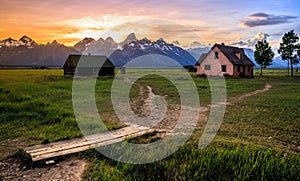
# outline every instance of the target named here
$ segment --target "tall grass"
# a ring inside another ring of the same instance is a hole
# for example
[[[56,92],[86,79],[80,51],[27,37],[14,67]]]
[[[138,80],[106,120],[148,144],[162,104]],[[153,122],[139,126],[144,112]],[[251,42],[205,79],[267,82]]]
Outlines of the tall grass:
[[[134,165],[119,163],[103,157],[103,156],[96,152],[91,151],[86,153],[84,157],[88,157],[89,161],[93,163],[89,169],[85,173],[84,178],[88,180],[300,180],[300,158],[292,155],[287,155],[282,152],[278,152],[270,149],[264,149],[240,145],[224,144],[221,146],[227,148],[219,148],[211,146],[203,150],[195,149],[190,145],[186,145],[169,157],[161,161],[150,164],[138,165]]]
[[[26,140],[29,144],[37,142],[35,140],[42,142],[49,142],[76,137],[81,135],[74,117],[71,105],[71,79],[60,76],[61,71],[21,71],[23,70],[15,71],[9,70],[11,71],[1,71],[0,90],[0,141],[8,139],[17,139]]]

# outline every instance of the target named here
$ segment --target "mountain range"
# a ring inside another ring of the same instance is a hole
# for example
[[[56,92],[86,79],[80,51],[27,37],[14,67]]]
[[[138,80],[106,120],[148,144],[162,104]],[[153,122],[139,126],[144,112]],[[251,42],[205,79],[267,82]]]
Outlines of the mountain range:
[[[81,54],[76,49],[71,47],[67,47],[62,44],[59,44],[55,39],[52,43],[42,44],[38,44],[30,38],[26,36],[24,36],[18,40],[13,40],[15,39],[10,38],[0,41],[0,66],[46,66],[61,67],[64,63],[69,54]]]
[[[152,41],[146,38],[139,40],[137,39],[135,34],[131,32],[123,42],[118,43],[114,41],[111,37],[106,38],[105,40],[101,38],[97,41],[89,38],[86,38],[75,45],[74,48],[84,54],[101,55],[105,55],[109,57],[115,66],[119,67],[123,66],[129,62],[129,61],[142,56],[146,59],[146,55],[162,55],[159,57],[165,56],[176,61],[180,66],[195,65],[196,59],[192,56],[185,50],[177,46],[168,43],[162,39],[162,38],[156,41]],[[160,66],[168,66],[165,60],[161,60]],[[144,60],[149,63],[151,61],[150,59],[158,58],[158,56],[152,58],[147,56],[148,60]],[[139,66],[146,66],[145,64]]]
[[[61,67],[65,62],[69,54],[78,54],[105,55],[109,57],[117,68],[123,66],[131,60],[142,56],[149,59],[150,57],[145,55],[160,55],[154,58],[161,57],[167,57],[176,61],[179,65],[184,66],[194,65],[202,53],[207,53],[210,49],[210,47],[184,49],[173,44],[168,43],[161,38],[155,41],[152,41],[146,38],[138,40],[135,33],[129,34],[125,40],[119,43],[115,42],[113,38],[109,37],[105,39],[101,38],[98,40],[91,38],[85,38],[72,47],[68,47],[54,40],[52,43],[42,44],[38,44],[28,36],[24,36],[17,40],[10,38],[0,41],[0,66],[48,66]],[[286,62],[281,60],[279,56],[274,58],[273,63],[269,68],[286,68]],[[260,66],[255,62],[254,55],[254,51],[251,49],[244,49],[246,54],[255,64],[257,69]],[[159,66],[168,66],[165,60],[161,58]],[[152,60],[145,60],[150,62]]]
[[[154,55],[159,55],[168,57],[176,61],[180,66],[195,65],[196,59],[185,50],[177,46],[168,43],[162,39],[162,38],[156,41],[152,41],[146,38],[139,40],[137,39],[135,33],[130,33],[125,40],[119,43],[115,42],[113,38],[109,37],[105,39],[101,38],[98,41],[91,38],[85,38],[72,47],[68,47],[55,41],[45,44],[38,44],[30,38],[26,36],[24,36],[18,40],[10,38],[0,41],[0,66],[52,66],[61,67],[65,62],[69,54],[78,54],[105,55],[109,57],[117,68],[123,66],[131,60],[142,56],[151,54]],[[160,64],[164,66],[164,63]]]
[[[278,55],[273,58],[272,65],[271,65],[266,68],[273,69],[282,68],[286,68],[287,66],[287,61],[283,61],[279,55]],[[255,61],[254,54],[254,50],[253,50],[249,48],[244,48],[245,53],[252,61],[255,65],[255,68],[260,68],[260,65]]]

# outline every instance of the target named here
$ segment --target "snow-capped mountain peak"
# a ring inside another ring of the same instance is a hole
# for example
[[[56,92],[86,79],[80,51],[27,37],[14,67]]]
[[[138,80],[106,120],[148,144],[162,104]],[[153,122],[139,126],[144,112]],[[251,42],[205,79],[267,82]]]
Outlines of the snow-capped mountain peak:
[[[269,68],[285,68],[287,66],[287,62],[282,60],[280,56],[281,55],[278,55],[274,57],[272,62],[270,66],[266,67]],[[249,48],[244,48],[244,51],[245,53],[251,60],[255,65],[255,68],[259,68],[260,66],[255,60],[254,54],[254,50],[253,50]]]
[[[19,41],[15,40],[11,38],[7,38],[7,39],[0,41],[0,47],[15,47],[20,45]]]
[[[69,54],[81,54],[73,48],[67,47],[62,44],[57,43],[57,41],[53,41],[52,43],[44,44],[38,44],[33,40],[27,36],[22,36],[19,40],[15,40],[10,38],[0,41],[0,65],[3,66],[38,66],[36,67],[43,66],[63,66]]]
[[[33,42],[33,40],[29,37],[25,35],[19,39],[19,41],[26,42]]]
[[[92,43],[87,42],[82,40],[82,41],[78,43],[82,43],[82,49],[79,49],[77,44],[73,47],[84,54],[101,55],[105,55],[109,57],[117,67],[123,66],[129,61],[134,58],[139,57],[145,55],[153,54],[160,55],[171,58],[179,63],[179,64],[184,66],[189,65],[194,65],[196,61],[194,57],[190,55],[187,51],[179,47],[172,44],[168,44],[163,38],[161,38],[155,41],[152,41],[146,38],[139,40],[137,39],[135,33],[130,33],[123,42],[117,43],[110,37],[106,38],[105,40],[102,38]]]
[[[29,37],[25,35],[19,39],[19,41],[21,44],[32,48],[32,46],[34,46],[38,44]]]
[[[120,43],[120,46],[123,47],[123,46],[132,42],[134,42],[138,40],[135,34],[136,33],[132,33],[128,35],[124,41]]]
[[[162,38],[160,38],[156,41],[159,43],[165,43],[164,39]]]
[[[124,66],[126,63],[135,58],[147,55],[158,55],[170,58],[177,62],[180,65],[185,66],[190,65],[194,65],[196,61],[193,56],[192,56],[185,50],[172,44],[169,44],[162,39],[162,38],[156,41],[152,41],[146,38],[143,39],[134,41],[123,46],[123,48],[115,51],[110,55],[110,58],[116,66]],[[162,60],[161,64],[156,66],[160,67],[160,66],[164,67],[173,66],[168,64]],[[153,60],[148,60],[150,66],[150,62],[154,60],[153,58]],[[147,68],[147,65],[138,65],[141,66],[146,66]]]
[[[26,46],[30,48],[31,48],[36,45],[37,45],[36,42],[35,42],[30,38],[27,36],[25,35],[18,40],[12,39],[13,38],[8,38],[4,40],[0,41],[0,48],[3,47],[11,47]]]
[[[130,33],[132,34],[127,35],[129,36],[123,41],[126,42],[130,43],[131,42],[139,40],[137,39],[135,33]]]
[[[74,45],[74,47],[77,51],[81,52],[85,51],[85,49],[93,43],[95,42],[95,39],[91,38],[84,38],[84,39]]]

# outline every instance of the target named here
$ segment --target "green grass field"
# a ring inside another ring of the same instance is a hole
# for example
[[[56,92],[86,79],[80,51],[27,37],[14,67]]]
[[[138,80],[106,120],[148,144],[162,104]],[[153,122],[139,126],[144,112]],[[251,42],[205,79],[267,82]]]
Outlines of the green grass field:
[[[151,164],[137,165],[123,164],[106,158],[94,150],[90,150],[77,155],[89,161],[89,166],[84,175],[84,179],[113,180],[300,180],[300,78],[297,73],[295,78],[287,77],[286,70],[265,70],[263,78],[258,76],[258,71],[255,72],[256,79],[226,78],[227,94],[229,100],[233,100],[237,96],[258,90],[263,89],[265,84],[269,84],[273,87],[267,92],[251,96],[227,106],[225,116],[220,129],[213,142],[205,149],[198,149],[198,143],[205,124],[199,124],[192,137],[184,146],[168,158]],[[72,106],[72,78],[63,76],[62,70],[0,70],[0,143],[5,146],[0,147],[1,159],[13,154],[19,147],[50,142],[78,137],[82,136],[75,119]],[[102,118],[109,129],[115,129],[124,126],[115,116],[110,99],[111,95],[110,91],[113,78],[106,77],[97,79],[96,90],[96,103]],[[167,95],[167,101],[172,104],[177,104],[179,100],[176,90],[169,81],[158,76],[150,75],[139,80],[137,84],[131,89],[131,98],[135,105],[140,105],[138,92],[141,86],[150,85],[155,94]],[[201,106],[207,106],[210,102],[210,87],[207,79],[203,79],[191,73],[198,90]],[[150,139],[142,137],[137,139]]]

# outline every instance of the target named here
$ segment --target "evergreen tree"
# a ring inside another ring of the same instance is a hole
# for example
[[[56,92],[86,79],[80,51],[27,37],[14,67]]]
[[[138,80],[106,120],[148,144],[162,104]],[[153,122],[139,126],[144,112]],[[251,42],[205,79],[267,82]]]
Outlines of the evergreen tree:
[[[262,69],[265,68],[270,65],[273,60],[275,54],[274,53],[271,48],[271,47],[267,41],[265,40],[263,41],[258,41],[256,45],[255,44],[255,49],[254,56],[256,61],[260,66],[260,76],[262,76]]]
[[[285,33],[282,39],[282,43],[280,43],[280,47],[278,51],[279,54],[281,54],[282,59],[288,61],[288,76],[289,74],[289,68],[291,65],[291,74],[292,78],[294,76],[293,71],[293,65],[297,64],[299,63],[300,51],[299,37],[295,34],[294,30],[288,31],[290,32]]]

